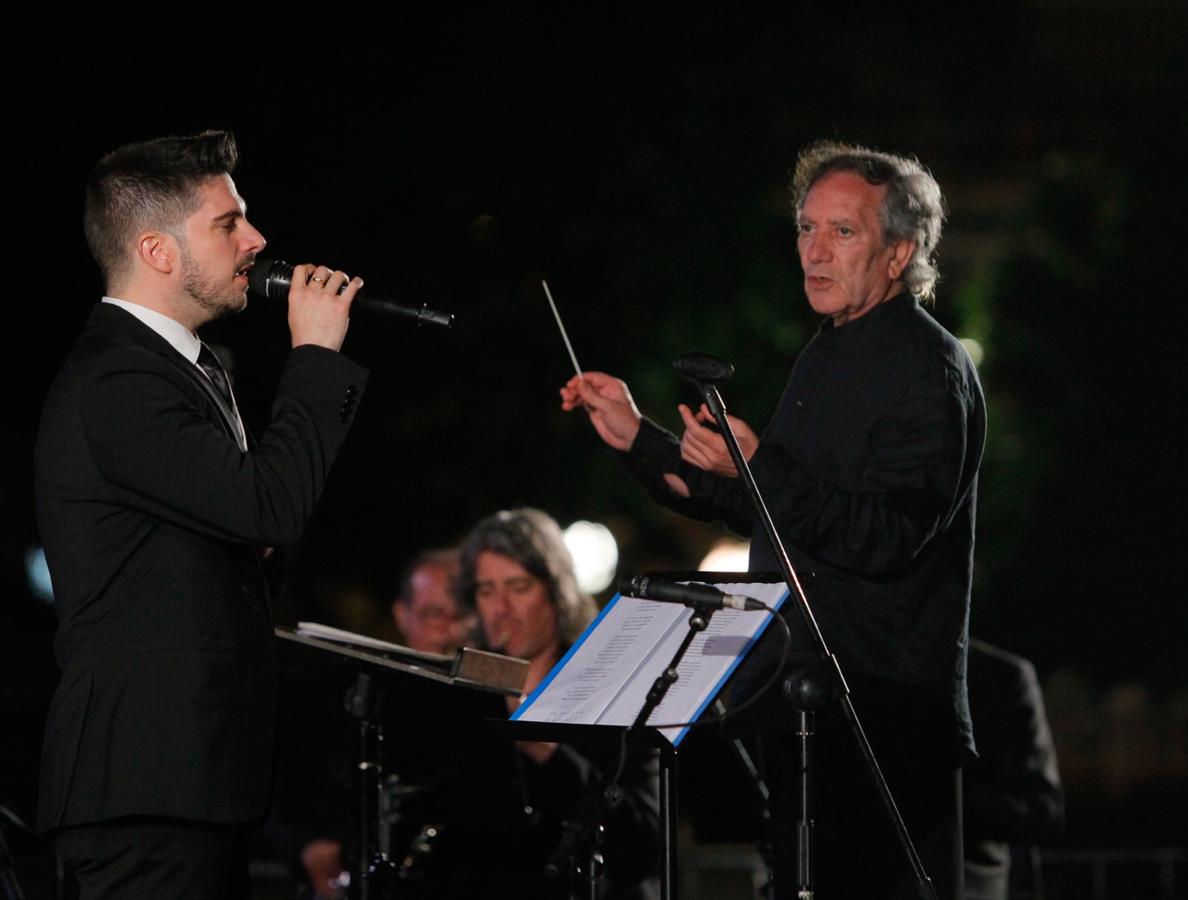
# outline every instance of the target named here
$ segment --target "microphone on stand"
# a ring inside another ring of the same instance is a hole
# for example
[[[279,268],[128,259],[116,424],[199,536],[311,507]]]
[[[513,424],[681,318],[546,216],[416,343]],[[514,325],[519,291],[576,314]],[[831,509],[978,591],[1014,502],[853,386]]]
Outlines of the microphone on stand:
[[[419,308],[407,306],[396,301],[376,294],[364,287],[355,296],[352,307],[369,313],[394,316],[412,319],[418,324],[430,324],[452,329],[455,320],[453,314],[432,310],[423,305]],[[248,274],[250,288],[254,293],[271,300],[287,300],[294,267],[284,261],[265,258],[258,258]]]
[[[686,584],[656,580],[648,576],[623,577],[618,584],[619,592],[625,596],[648,600],[681,604],[692,607],[707,607],[713,609],[733,609],[751,611],[760,611],[766,608],[760,601],[741,595],[729,594],[705,584]]]
[[[717,385],[727,380],[734,374],[735,368],[733,364],[714,355],[702,352],[691,352],[673,361],[673,366],[678,375],[698,385]]]

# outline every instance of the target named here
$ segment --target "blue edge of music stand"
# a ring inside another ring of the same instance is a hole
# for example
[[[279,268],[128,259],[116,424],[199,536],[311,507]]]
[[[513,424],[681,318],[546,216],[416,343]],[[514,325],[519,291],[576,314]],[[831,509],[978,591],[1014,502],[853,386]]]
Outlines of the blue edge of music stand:
[[[617,592],[561,659],[507,721],[491,721],[492,726],[516,740],[540,740],[567,743],[577,746],[604,746],[609,742],[618,743],[625,726],[560,724],[522,721],[520,717],[546,688],[621,597]],[[671,742],[659,731],[649,728],[643,744],[660,750],[659,810],[662,829],[661,858],[661,900],[677,900],[677,873],[676,858],[677,830],[676,787],[676,765],[677,749],[692,726],[685,726]],[[710,584],[777,583],[783,581],[777,573],[665,572],[647,576],[662,581],[695,581]],[[698,720],[772,622],[769,615],[697,710],[692,720]],[[790,595],[787,589],[774,605],[778,612]]]

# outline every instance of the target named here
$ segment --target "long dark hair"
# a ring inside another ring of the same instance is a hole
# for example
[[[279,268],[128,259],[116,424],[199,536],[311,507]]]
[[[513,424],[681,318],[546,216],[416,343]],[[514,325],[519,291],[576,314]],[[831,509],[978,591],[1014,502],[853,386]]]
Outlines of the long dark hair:
[[[462,543],[460,548],[461,568],[458,585],[458,599],[469,608],[475,605],[475,570],[479,554],[485,551],[507,557],[544,582],[556,611],[561,640],[564,646],[572,644],[598,612],[592,597],[579,590],[574,573],[572,558],[564,543],[560,526],[547,514],[534,507],[500,511],[479,522]]]

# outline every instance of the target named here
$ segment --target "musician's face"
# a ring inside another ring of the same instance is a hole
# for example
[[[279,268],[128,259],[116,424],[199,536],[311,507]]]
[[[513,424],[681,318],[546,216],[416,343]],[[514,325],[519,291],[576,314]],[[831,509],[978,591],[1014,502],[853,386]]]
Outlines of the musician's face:
[[[180,255],[183,291],[205,322],[245,308],[248,284],[247,271],[265,245],[263,235],[246,220],[246,204],[238,194],[230,177],[224,174],[210,179],[198,189],[202,205],[183,222],[180,246]]]
[[[485,636],[491,649],[515,657],[531,660],[548,653],[555,654],[559,645],[557,618],[547,585],[511,558],[489,551],[483,551],[478,555],[475,566],[475,600]]]
[[[393,614],[408,646],[416,650],[438,653],[451,653],[465,642],[468,622],[473,626],[473,615],[463,616],[452,593],[451,572],[444,566],[429,564],[420,567],[413,574],[409,582],[410,596],[399,599],[393,604]]]

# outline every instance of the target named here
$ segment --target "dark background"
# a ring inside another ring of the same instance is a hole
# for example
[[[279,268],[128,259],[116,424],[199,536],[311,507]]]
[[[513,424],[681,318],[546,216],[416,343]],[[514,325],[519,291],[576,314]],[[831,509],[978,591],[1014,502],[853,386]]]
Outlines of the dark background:
[[[277,614],[380,630],[398,566],[419,549],[455,541],[480,517],[507,505],[540,505],[565,524],[581,517],[608,523],[621,544],[621,573],[694,566],[717,532],[658,511],[620,471],[584,423],[559,411],[557,390],[571,369],[538,283],[547,277],[582,364],[626,377],[643,409],[675,428],[675,404],[691,397],[670,372],[672,357],[695,348],[735,360],[739,373],[724,393],[733,412],[762,427],[797,352],[818,325],[802,295],[786,182],[800,147],[828,136],[917,155],[938,177],[950,206],[936,316],[957,335],[980,341],[991,428],[981,485],[973,633],[1034,659],[1044,682],[1070,798],[1069,844],[1182,844],[1188,840],[1188,674],[1183,452],[1186,162],[1185,6],[1179,4],[1007,0],[984,12],[806,4],[776,15],[739,4],[712,14],[697,6],[453,5],[404,11],[209,8],[98,15],[34,27],[9,59],[9,302],[17,326],[7,339],[8,423],[2,472],[0,683],[4,704],[0,800],[29,815],[44,702],[53,688],[52,609],[29,596],[22,558],[38,539],[31,511],[31,452],[41,398],[103,286],[81,238],[81,187],[100,154],[128,141],[213,127],[233,129],[242,147],[237,184],[276,257],[332,263],[398,295],[458,314],[454,334],[355,317],[345,350],[373,370],[368,393],[318,512],[292,562],[291,587]],[[258,302],[206,335],[233,353],[240,405],[258,431],[288,346],[282,310]]]

